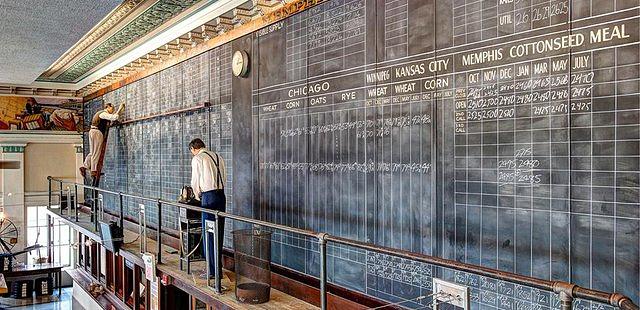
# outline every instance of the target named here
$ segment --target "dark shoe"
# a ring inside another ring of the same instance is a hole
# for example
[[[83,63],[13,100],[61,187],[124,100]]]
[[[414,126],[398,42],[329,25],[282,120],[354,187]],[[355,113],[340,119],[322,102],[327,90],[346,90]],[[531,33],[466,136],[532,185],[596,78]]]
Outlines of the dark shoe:
[[[86,178],[86,174],[87,168],[83,167],[80,167],[79,169],[81,174],[83,178]]]

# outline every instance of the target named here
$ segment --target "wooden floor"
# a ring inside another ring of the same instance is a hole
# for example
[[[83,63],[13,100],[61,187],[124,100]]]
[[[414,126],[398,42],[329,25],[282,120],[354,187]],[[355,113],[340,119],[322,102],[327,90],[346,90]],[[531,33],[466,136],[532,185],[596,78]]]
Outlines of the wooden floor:
[[[223,306],[233,309],[319,309],[319,308],[272,288],[270,301],[264,304],[254,305],[240,303],[236,300],[234,291],[235,285],[235,276],[233,272],[225,270],[222,285],[229,289],[220,294],[215,293],[212,289],[208,288],[206,279],[199,277],[205,271],[205,261],[193,262],[190,275],[184,271],[180,271],[179,262],[179,255],[170,253],[177,253],[176,249],[163,245],[162,263],[157,266],[158,271],[172,278],[173,285],[208,303],[215,302],[219,306]],[[142,236],[138,237],[137,231],[125,230],[124,245],[120,251],[120,255],[143,267],[140,251],[140,244],[143,240]],[[75,222],[75,216],[61,215],[55,210],[48,210],[49,214],[61,219],[75,229],[95,240],[100,240],[99,234],[94,230],[88,214],[80,214],[78,222]],[[147,252],[157,254],[157,246],[155,240],[147,237]],[[213,279],[210,284],[213,285]]]

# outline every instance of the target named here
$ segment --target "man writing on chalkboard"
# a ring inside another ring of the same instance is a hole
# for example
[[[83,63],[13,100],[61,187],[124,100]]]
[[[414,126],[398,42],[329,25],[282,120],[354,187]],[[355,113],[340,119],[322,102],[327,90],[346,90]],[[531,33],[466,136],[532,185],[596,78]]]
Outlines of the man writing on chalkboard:
[[[87,169],[90,169],[92,177],[96,177],[98,173],[97,168],[104,140],[104,136],[111,121],[116,121],[119,117],[120,113],[124,107],[124,104],[121,104],[116,112],[112,103],[105,103],[103,110],[100,110],[93,115],[91,122],[91,128],[88,135],[89,141],[89,151],[82,167],[80,167],[80,172],[83,177],[86,177],[86,173]]]
[[[226,181],[226,171],[224,159],[216,153],[212,151],[207,150],[204,143],[201,139],[197,138],[190,142],[189,147],[193,157],[191,164],[192,168],[191,186],[197,199],[201,201],[201,207],[206,209],[222,211],[226,211],[226,198],[224,192],[224,185]],[[210,237],[207,247],[209,254],[209,275],[203,275],[211,279],[215,275],[214,255],[220,262],[222,258],[222,251],[214,250],[213,241]],[[218,227],[217,236],[220,247],[222,246],[224,230],[224,218],[221,218]],[[206,231],[205,220],[216,220],[212,214],[202,212],[202,227],[203,233]],[[205,246],[203,247],[203,252],[206,258]],[[222,277],[222,271],[220,267],[219,273]]]

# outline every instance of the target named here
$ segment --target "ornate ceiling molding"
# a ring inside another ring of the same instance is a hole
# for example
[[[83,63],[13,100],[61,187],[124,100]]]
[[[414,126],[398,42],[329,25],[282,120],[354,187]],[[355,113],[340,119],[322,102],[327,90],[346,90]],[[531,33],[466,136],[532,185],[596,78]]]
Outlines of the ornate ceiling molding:
[[[298,13],[327,0],[295,0],[291,1],[277,0],[249,0],[225,13],[199,26],[137,59],[88,84],[79,90],[79,94],[83,95],[85,100],[89,100],[108,92],[160,71],[199,54],[279,21],[291,15]]]
[[[96,96],[108,90],[118,88],[199,54],[276,22],[327,0],[134,0],[139,5],[118,23],[114,22],[116,26],[108,30],[98,30],[110,19],[110,15],[87,35],[93,43],[79,43],[71,49],[86,47],[80,52],[70,50],[68,54],[77,54],[65,65],[55,63],[51,68],[62,66],[49,80],[35,82],[29,85],[0,84],[0,95],[52,97],[73,99]],[[70,82],[60,82],[57,78],[71,74],[80,75]],[[96,50],[101,47],[106,48],[99,56]],[[95,39],[98,32],[104,33],[102,37]],[[136,29],[130,30],[129,27],[148,30],[140,32]],[[93,62],[94,66],[85,66],[89,61]],[[123,38],[131,39],[128,44]],[[121,38],[116,42],[112,41],[116,38]],[[107,48],[105,44],[114,44]],[[60,60],[66,59],[67,53]],[[78,72],[72,74],[72,69]]]
[[[41,78],[52,78],[62,69],[66,66],[80,54],[93,44],[95,43],[119,23],[125,19],[131,13],[137,8],[140,3],[144,2],[144,0],[126,0],[82,38],[71,48],[64,54],[41,75]]]
[[[58,76],[54,78],[48,78],[43,75],[36,81],[47,82],[64,82],[69,83],[76,82],[88,72],[110,57],[172,18],[186,9],[201,1],[202,0],[158,0],[156,2],[114,34],[87,53],[71,65]],[[76,55],[92,43],[86,43],[83,49],[78,51]],[[128,5],[139,4],[140,0],[136,0]],[[55,67],[63,67],[67,64],[57,64],[56,62]],[[91,36],[95,42],[100,36]],[[104,34],[110,28],[106,28]],[[116,24],[115,20],[111,25]]]
[[[82,99],[77,90],[57,89],[48,88],[26,87],[18,86],[0,85],[0,96],[8,96],[31,97],[52,98],[75,99]]]

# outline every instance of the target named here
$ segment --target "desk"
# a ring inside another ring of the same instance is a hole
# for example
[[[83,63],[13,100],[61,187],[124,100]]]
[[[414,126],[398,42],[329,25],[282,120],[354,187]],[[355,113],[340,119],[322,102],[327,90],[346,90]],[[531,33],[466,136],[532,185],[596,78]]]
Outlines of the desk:
[[[19,267],[14,267],[12,271],[6,271],[2,273],[5,277],[5,281],[10,281],[13,279],[19,279],[21,278],[34,280],[39,276],[46,274],[47,276],[52,277],[54,283],[53,288],[58,288],[58,295],[60,298],[61,292],[61,287],[62,271],[63,265],[57,263],[53,264],[49,263],[44,263],[42,264],[32,264],[26,265]]]

